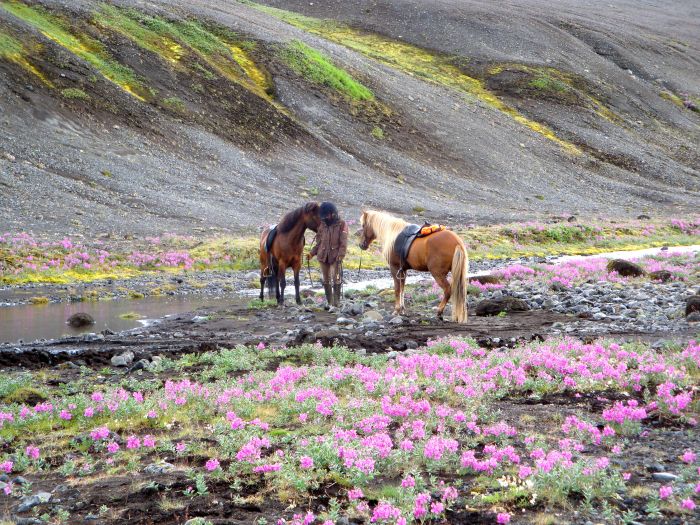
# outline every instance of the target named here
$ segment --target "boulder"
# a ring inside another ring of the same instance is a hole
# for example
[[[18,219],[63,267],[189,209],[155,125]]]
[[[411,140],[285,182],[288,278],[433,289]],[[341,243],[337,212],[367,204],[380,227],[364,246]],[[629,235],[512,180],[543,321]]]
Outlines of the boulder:
[[[700,322],[700,312],[691,312],[686,318],[686,321],[690,323],[695,323]]]
[[[470,281],[475,281],[481,284],[499,284],[501,281],[500,277],[493,275],[483,275],[481,276],[470,277]]]
[[[685,315],[687,317],[694,312],[700,312],[700,295],[693,295],[687,299],[686,304]]]
[[[84,312],[79,312],[72,315],[67,319],[66,323],[74,328],[78,328],[91,325],[95,323],[94,319],[91,315]]]
[[[638,277],[644,275],[645,272],[641,266],[623,259],[613,259],[607,263],[607,269],[610,273],[614,271],[624,277]]]
[[[26,496],[22,498],[17,508],[17,512],[21,513],[26,512],[39,505],[45,503],[47,503],[51,500],[52,496],[49,492],[38,492],[37,494],[30,496]]]
[[[670,271],[664,270],[657,270],[659,271],[650,272],[649,275],[650,280],[655,281],[667,282],[672,279],[672,275]]]
[[[527,303],[523,300],[508,296],[505,296],[497,299],[486,299],[481,301],[476,305],[475,312],[476,316],[490,316],[497,315],[502,312],[521,312],[531,310]]]

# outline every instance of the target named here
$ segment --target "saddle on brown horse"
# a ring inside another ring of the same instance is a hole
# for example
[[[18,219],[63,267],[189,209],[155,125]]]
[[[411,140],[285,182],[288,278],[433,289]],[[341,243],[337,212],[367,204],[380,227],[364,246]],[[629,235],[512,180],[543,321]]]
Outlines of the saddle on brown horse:
[[[428,236],[434,233],[445,230],[447,226],[441,225],[432,225],[426,222],[423,226],[412,224],[407,225],[398,235],[394,243],[394,250],[399,257],[401,264],[400,271],[407,267],[406,263],[411,246],[415,239]]]

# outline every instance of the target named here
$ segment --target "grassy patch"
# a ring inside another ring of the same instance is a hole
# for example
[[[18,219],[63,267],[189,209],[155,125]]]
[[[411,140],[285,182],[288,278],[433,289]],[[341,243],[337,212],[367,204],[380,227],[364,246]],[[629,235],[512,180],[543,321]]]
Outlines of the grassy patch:
[[[235,33],[223,28],[207,26],[195,20],[182,20],[174,21],[150,15],[134,9],[125,9],[103,4],[95,18],[97,23],[123,35],[140,47],[160,56],[174,67],[185,67],[181,62],[183,57],[188,55],[197,58],[226,78],[238,83],[242,83],[260,95],[266,96],[271,87],[270,75],[256,64],[249,53],[254,47],[253,43],[239,38]],[[191,67],[205,73],[205,77],[211,80],[217,77],[213,73],[195,61]]]
[[[170,98],[163,99],[162,103],[164,107],[169,109],[178,113],[186,113],[186,108],[185,103],[178,97],[168,97]]]
[[[70,51],[87,62],[106,78],[116,84],[125,91],[142,100],[147,96],[147,91],[142,82],[129,67],[121,64],[112,58],[100,42],[86,35],[77,35],[71,32],[68,23],[41,7],[30,6],[16,1],[4,1],[0,3],[0,7],[37,29],[46,37]]]
[[[134,320],[141,319],[143,316],[135,312],[127,312],[120,315],[119,314],[120,319],[129,320]]]
[[[61,93],[64,98],[74,100],[88,100],[91,98],[86,92],[81,89],[77,88],[68,88],[61,90]]]
[[[375,139],[381,140],[385,138],[384,130],[380,127],[376,126],[372,129],[371,134]]]
[[[34,296],[36,297],[31,297],[29,300],[30,303],[36,305],[45,305],[49,303],[49,298],[42,296]]]
[[[0,30],[0,57],[11,62],[15,63],[39,79],[43,83],[49,87],[53,87],[53,85],[27,58],[28,51],[23,43],[4,31]],[[38,53],[39,48],[32,51]]]
[[[328,87],[341,93],[352,100],[362,101],[375,99],[371,90],[356,80],[347,72],[332,63],[330,59],[319,51],[310,47],[298,40],[294,40],[282,49],[281,55],[286,64],[298,74],[310,82]]]
[[[528,83],[529,86],[537,90],[561,93],[568,91],[569,87],[565,82],[547,75],[541,75],[531,79]]]
[[[276,307],[278,302],[275,300],[271,300],[267,299],[261,300],[259,298],[253,300],[248,303],[247,308],[252,309],[262,309]]]

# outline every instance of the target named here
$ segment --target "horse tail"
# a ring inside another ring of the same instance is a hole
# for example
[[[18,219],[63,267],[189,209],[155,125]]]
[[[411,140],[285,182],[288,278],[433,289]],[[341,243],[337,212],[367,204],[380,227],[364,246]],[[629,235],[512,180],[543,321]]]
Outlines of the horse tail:
[[[451,268],[452,278],[452,321],[459,323],[467,323],[467,294],[468,272],[468,257],[464,245],[461,243],[455,247]]]
[[[268,255],[268,273],[266,277],[266,283],[268,290],[268,298],[272,299],[276,298],[277,281],[277,277],[278,265],[276,260],[270,252]]]

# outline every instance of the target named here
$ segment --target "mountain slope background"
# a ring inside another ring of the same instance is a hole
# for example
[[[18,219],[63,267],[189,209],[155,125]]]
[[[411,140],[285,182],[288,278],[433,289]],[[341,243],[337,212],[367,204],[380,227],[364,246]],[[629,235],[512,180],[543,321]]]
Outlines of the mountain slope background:
[[[165,232],[249,232],[278,217],[281,211],[309,200],[333,199],[351,217],[364,205],[450,223],[509,221],[575,215],[602,217],[648,214],[681,215],[694,211],[700,199],[700,99],[700,8],[692,1],[549,2],[527,0],[492,3],[451,0],[262,1],[258,3],[217,0],[210,1],[28,2],[0,0],[0,229],[55,234],[144,234]]]

